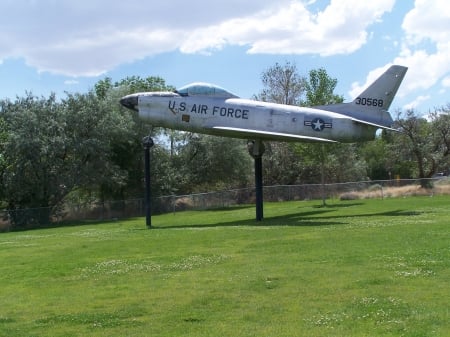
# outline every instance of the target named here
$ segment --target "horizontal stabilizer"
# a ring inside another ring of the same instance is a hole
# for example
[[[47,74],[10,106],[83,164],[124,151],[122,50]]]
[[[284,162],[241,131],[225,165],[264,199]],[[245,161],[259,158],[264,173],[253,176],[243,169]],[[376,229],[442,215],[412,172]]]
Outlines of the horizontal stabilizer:
[[[399,131],[400,130],[396,129],[382,125],[374,123],[369,122],[364,120],[360,120],[358,119],[352,118],[352,121],[363,124],[375,127],[381,129],[386,129],[384,130],[399,132]]]

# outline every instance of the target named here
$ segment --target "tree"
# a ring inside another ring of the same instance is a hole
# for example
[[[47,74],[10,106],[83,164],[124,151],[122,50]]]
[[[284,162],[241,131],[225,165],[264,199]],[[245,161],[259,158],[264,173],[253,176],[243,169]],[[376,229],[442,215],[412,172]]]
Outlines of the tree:
[[[438,158],[436,167],[438,171],[442,171],[448,174],[450,167],[450,102],[447,105],[437,109],[434,113],[430,114],[431,126],[433,133],[433,137],[434,149],[438,154]]]
[[[131,129],[129,131],[128,138],[114,138],[111,145],[112,149],[112,155],[111,160],[126,173],[122,184],[104,184],[101,188],[101,195],[103,199],[107,198],[115,200],[123,200],[127,198],[135,198],[143,195],[143,149],[142,140],[144,136],[150,135],[156,138],[161,134],[163,130],[158,128],[154,128],[145,121],[140,118],[137,114],[125,109],[118,104],[121,97],[131,93],[147,91],[168,91],[173,90],[173,87],[166,85],[165,81],[159,77],[152,77],[142,78],[138,76],[131,76],[113,83],[111,78],[106,78],[97,82],[94,90],[98,98],[117,113],[124,114],[130,117],[134,122]],[[157,141],[155,145],[152,149],[152,155],[159,159],[151,161],[153,176],[152,182],[153,196],[159,195],[170,194],[176,187],[169,184],[177,182],[172,177],[173,166],[165,152],[164,146],[160,146]]]
[[[435,150],[437,145],[438,144],[433,144],[433,129],[430,124],[425,118],[421,117],[413,110],[407,110],[404,117],[399,113],[399,118],[397,118],[396,123],[401,132],[396,135],[395,143],[399,159],[400,158],[405,158],[415,162],[417,170],[417,175],[421,180],[422,187],[430,187],[429,182],[424,178],[430,178],[436,170],[438,164]]]
[[[444,108],[433,112],[430,117],[430,121],[420,116],[413,110],[406,111],[405,115],[399,114],[396,123],[401,132],[395,136],[396,153],[399,154],[398,158],[403,158],[415,163],[416,167],[416,176],[421,179],[421,185],[426,188],[430,186],[429,181],[425,178],[430,178],[438,169],[443,168],[448,164],[448,158],[450,151],[449,144],[450,127],[448,110]]]
[[[363,144],[359,146],[358,152],[364,159],[367,164],[367,175],[370,179],[375,180],[382,180],[391,179],[395,173],[394,170],[394,166],[392,160],[392,156],[390,156],[390,145],[384,137],[380,136],[374,140]]]
[[[264,101],[278,103],[282,104],[297,105],[301,102],[301,98],[305,89],[305,79],[298,74],[296,65],[286,61],[284,67],[277,63],[262,73],[261,79],[264,87],[257,99]]]
[[[324,68],[320,68],[318,69],[314,69],[309,72],[309,80],[305,81],[305,87],[306,99],[304,102],[304,106],[312,106],[334,104],[343,102],[343,97],[339,95],[334,94],[334,91],[337,84],[337,79],[329,76]]]
[[[27,97],[19,98],[14,103],[7,101],[2,102],[2,107],[10,132],[4,150],[7,167],[2,177],[5,196],[9,209],[46,207],[56,204],[61,200],[65,186],[59,174],[66,158],[65,143],[66,134],[63,130],[61,107],[56,101],[55,95],[51,95],[48,99],[43,98],[39,99],[28,92]],[[22,226],[26,219],[22,219],[18,213],[12,213],[12,219],[16,226]],[[50,215],[48,211],[44,211],[38,218],[28,220],[38,222],[47,221]]]
[[[178,180],[184,184],[179,187],[183,193],[202,192],[209,190],[239,188],[247,185],[251,174],[251,159],[247,151],[246,144],[241,139],[226,138],[213,136],[194,134],[188,134],[190,138],[177,152],[177,156],[173,160],[178,169]]]
[[[7,166],[2,177],[2,183],[6,200],[11,213],[13,223],[16,228],[49,223],[52,210],[59,206],[66,196],[75,189],[94,190],[104,183],[119,184],[123,182],[124,172],[111,161],[112,155],[111,146],[114,139],[126,139],[132,122],[131,116],[119,113],[91,92],[87,94],[69,94],[67,98],[58,103],[54,95],[38,98],[29,93],[13,102],[7,100],[1,102],[2,108],[9,131],[4,151]],[[13,211],[25,208],[40,208],[42,211],[33,216]]]
[[[291,185],[300,183],[300,179],[305,168],[304,164],[296,149],[295,145],[293,143],[273,142],[268,142],[266,145],[266,149],[263,158],[264,163],[263,168],[264,184],[269,185]]]
[[[6,142],[8,138],[8,132],[6,123],[3,117],[3,115],[0,115],[0,207],[1,207],[3,199],[4,199],[4,189],[2,185],[3,179],[3,175],[6,168],[7,167],[5,155],[5,148]]]
[[[299,75],[296,65],[286,61],[284,65],[277,63],[263,72],[261,78],[263,89],[255,98],[259,100],[282,104],[299,105],[304,94],[305,86],[305,78]],[[301,164],[292,144],[281,142],[272,142],[266,144],[266,151],[263,157],[263,164],[265,184],[283,184],[294,183],[298,181],[298,177],[301,170]]]
[[[126,94],[149,91],[169,91],[175,89],[171,86],[167,86],[163,78],[159,77],[151,76],[144,78],[137,76],[129,76],[125,78],[120,80],[113,83],[112,79],[110,77],[106,77],[95,84],[94,89],[96,95],[101,99],[105,99],[111,90],[119,88],[123,89]]]
[[[343,102],[343,97],[334,94],[334,90],[337,84],[337,79],[331,78],[323,68],[314,69],[309,72],[309,78],[305,83],[306,100],[303,103],[304,106],[316,106]],[[327,173],[333,172],[336,177],[338,172],[331,170],[331,160],[333,152],[337,147],[332,144],[316,143],[318,144],[307,144],[299,147],[299,150],[304,154],[303,156],[313,155],[315,157],[308,161],[319,163],[320,181],[322,185],[323,195],[322,194],[323,205],[325,205],[324,185],[327,180]]]
[[[94,193],[101,200],[109,199],[116,194],[122,196],[122,192],[127,183],[128,174],[127,167],[127,159],[131,159],[130,149],[133,145],[135,123],[134,123],[132,115],[120,108],[116,95],[110,95],[104,99],[100,99],[92,91],[86,94],[68,94],[67,98],[63,100],[67,128],[72,131],[67,145],[72,152],[73,158],[72,164],[79,174],[77,178],[70,183],[71,187],[86,189]]]
[[[300,178],[304,183],[320,183],[324,184],[345,182],[366,179],[367,175],[367,166],[364,159],[357,150],[359,144],[347,144],[341,143],[331,144],[309,143],[301,143],[295,145],[295,151],[303,163],[303,169]]]
[[[167,85],[164,79],[160,77],[151,76],[144,78],[139,77],[141,76],[129,76],[121,80],[114,83],[113,88],[121,88],[125,87],[129,93],[143,92],[146,91],[173,91],[175,88],[171,86]]]

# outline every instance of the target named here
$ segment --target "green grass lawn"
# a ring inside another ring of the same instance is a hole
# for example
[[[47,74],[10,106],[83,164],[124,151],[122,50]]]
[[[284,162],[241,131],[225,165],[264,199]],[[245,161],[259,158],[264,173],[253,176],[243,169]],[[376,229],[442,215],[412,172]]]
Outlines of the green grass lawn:
[[[265,204],[265,220],[260,223],[254,221],[255,211],[253,206],[209,211],[186,212],[153,216],[153,230],[145,229],[145,219],[141,219],[0,234],[0,336],[290,336],[450,336],[450,196],[437,196],[378,200],[330,201],[328,207],[320,207],[320,201],[272,203]]]

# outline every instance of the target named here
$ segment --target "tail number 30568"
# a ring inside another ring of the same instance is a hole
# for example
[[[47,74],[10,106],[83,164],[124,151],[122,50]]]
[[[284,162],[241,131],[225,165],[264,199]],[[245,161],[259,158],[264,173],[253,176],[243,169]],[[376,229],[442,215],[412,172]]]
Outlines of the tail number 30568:
[[[383,101],[382,99],[371,98],[359,97],[358,97],[355,99],[355,103],[359,105],[373,106],[376,107],[382,107],[384,102]]]

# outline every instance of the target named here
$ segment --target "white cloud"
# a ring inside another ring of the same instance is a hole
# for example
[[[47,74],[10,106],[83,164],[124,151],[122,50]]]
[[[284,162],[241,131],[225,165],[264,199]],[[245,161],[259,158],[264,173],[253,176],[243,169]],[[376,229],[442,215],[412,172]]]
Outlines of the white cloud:
[[[38,1],[6,0],[0,3],[0,12],[8,14],[2,17],[2,31],[0,35],[0,60],[13,57],[25,59],[27,64],[43,71],[73,76],[93,76],[101,74],[119,65],[159,53],[178,49],[186,53],[206,53],[220,49],[227,45],[246,45],[249,53],[296,54],[319,54],[323,56],[352,53],[366,43],[369,34],[368,28],[379,21],[384,13],[391,11],[395,0],[381,0],[366,2],[358,0],[332,0],[322,11],[313,10],[311,6],[316,6],[315,1],[282,0],[276,2],[269,0],[246,0],[210,1],[206,7],[204,0],[191,0],[187,2],[179,0],[149,2],[142,0],[114,1],[105,0],[77,1],[65,1],[43,0]]]
[[[202,27],[195,31],[181,47],[184,52],[197,52],[213,48],[219,49],[226,44],[249,45],[249,53],[290,54],[318,54],[325,56],[340,54],[348,54],[358,49],[366,42],[368,34],[367,29],[371,24],[378,22],[383,14],[391,10],[394,3],[394,0],[373,1],[368,3],[355,0],[332,0],[324,10],[317,13],[311,12],[306,4],[298,1],[292,1],[286,6],[281,6],[275,9],[261,11],[249,16],[230,19],[213,26]]]
[[[191,33],[197,29],[234,18],[237,12],[244,16],[271,6],[271,0],[250,0],[243,2],[239,0],[218,1],[205,6],[204,0],[191,0],[187,3],[180,0],[173,0],[153,2],[142,0],[114,1],[104,0],[79,1],[73,0],[62,1],[46,0],[35,1],[19,0],[5,0],[0,3],[0,12],[7,15],[2,15],[2,29],[0,33],[0,60],[8,58],[24,58],[27,64],[40,70],[72,76],[93,76],[98,75],[119,65],[137,60],[147,56],[178,49]]]
[[[448,9],[448,1],[444,0],[435,0],[431,1],[423,0],[416,0],[414,8],[405,16],[402,26],[406,34],[408,42],[412,45],[417,44],[424,40],[428,39],[434,42],[439,43],[443,42],[444,44],[449,41],[450,35],[449,24],[450,16],[450,12]]]
[[[413,100],[413,101],[403,106],[403,110],[413,110],[417,108],[420,104],[429,100],[431,96],[427,95],[421,95],[417,97]]]
[[[65,80],[64,83],[66,85],[70,85],[68,86],[72,85],[76,85],[79,84],[79,81],[73,79],[71,80]]]
[[[407,66],[409,68],[404,81],[399,90],[399,96],[403,97],[411,93],[417,96],[414,100],[404,106],[405,109],[410,108],[417,108],[420,104],[426,102],[431,96],[420,94],[439,83],[445,87],[450,85],[450,76],[448,75],[450,71],[450,12],[448,9],[448,2],[444,0],[427,1],[425,0],[416,0],[413,9],[408,12],[405,16],[402,25],[404,36],[402,41],[399,55],[392,60],[392,64],[398,64]],[[354,83],[349,94],[353,97],[363,88],[373,81],[372,80],[391,64],[388,64],[383,67],[375,69],[371,72],[366,79],[365,84]]]
[[[442,86],[445,88],[446,88],[450,87],[450,76],[446,76],[448,77],[443,78],[441,84],[442,82]]]

